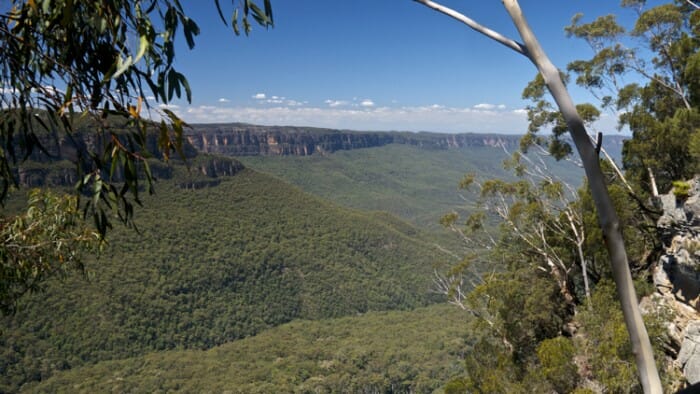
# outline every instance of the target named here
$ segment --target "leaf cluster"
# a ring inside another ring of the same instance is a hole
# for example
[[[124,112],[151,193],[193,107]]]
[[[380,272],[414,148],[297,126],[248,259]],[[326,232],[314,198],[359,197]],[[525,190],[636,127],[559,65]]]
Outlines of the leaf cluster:
[[[42,133],[61,132],[72,136],[77,122],[88,122],[90,130],[101,143],[79,150],[74,161],[79,173],[78,192],[91,195],[84,205],[85,215],[93,218],[98,231],[103,237],[110,226],[108,211],[114,209],[121,221],[129,224],[133,214],[133,203],[140,203],[139,190],[143,187],[136,173],[143,171],[149,192],[153,185],[147,160],[157,149],[166,160],[173,151],[182,156],[184,122],[171,110],[164,108],[159,118],[157,147],[147,147],[146,142],[151,122],[142,117],[142,111],[151,112],[150,95],[163,106],[180,97],[191,101],[192,92],[186,77],[175,68],[176,40],[182,35],[191,50],[200,27],[186,13],[179,0],[109,0],[90,2],[67,0],[11,1],[0,16],[0,152],[0,203],[4,202],[9,187],[18,185],[16,166],[37,150],[51,156],[40,143]],[[265,0],[263,10],[250,0],[244,0],[241,20],[250,32],[249,16],[265,27],[273,25],[270,2]],[[118,182],[113,179],[117,171],[125,176]],[[116,128],[110,116],[120,119]],[[235,31],[239,19],[236,15],[233,19]],[[223,10],[217,0],[218,11]]]
[[[659,189],[663,192],[670,189],[672,180],[690,178],[698,167],[698,156],[693,147],[699,128],[697,86],[700,75],[696,66],[700,44],[698,24],[700,12],[685,1],[670,2],[646,9],[643,1],[625,1],[622,5],[633,10],[637,16],[635,24],[628,29],[618,24],[614,17],[610,15],[600,17],[588,23],[581,23],[582,15],[576,15],[566,30],[569,36],[585,40],[593,49],[593,57],[587,60],[577,60],[569,64],[568,70],[577,75],[577,84],[586,88],[599,98],[601,106],[619,114],[619,127],[629,127],[634,137],[625,143],[623,162],[628,178],[640,192],[648,193],[652,190],[649,174],[653,174]]]
[[[29,292],[36,292],[45,286],[44,281],[47,277],[64,275],[74,270],[84,273],[82,253],[89,250],[94,252],[99,246],[98,235],[90,230],[82,221],[78,210],[76,198],[48,191],[34,190],[29,191],[27,211],[20,215],[0,219],[0,296],[0,314],[8,315],[16,312],[19,298]]]
[[[537,74],[533,80],[523,89],[522,97],[533,102],[526,107],[528,116],[528,131],[520,142],[520,148],[525,154],[534,146],[542,147],[558,160],[569,157],[573,151],[565,136],[569,132],[569,127],[561,113],[555,109],[545,94],[545,82],[541,74]],[[586,125],[590,125],[600,117],[600,112],[593,104],[584,103],[576,106],[579,115]],[[551,130],[552,134],[547,137],[536,134],[543,129]],[[562,80],[567,81],[569,77],[566,73],[560,72]]]

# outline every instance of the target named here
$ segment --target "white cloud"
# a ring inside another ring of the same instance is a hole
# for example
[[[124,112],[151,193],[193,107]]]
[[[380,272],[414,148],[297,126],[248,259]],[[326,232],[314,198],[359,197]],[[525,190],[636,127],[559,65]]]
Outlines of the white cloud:
[[[527,117],[523,111],[500,111],[496,105],[494,110],[486,111],[482,109],[449,107],[437,105],[392,107],[363,106],[330,106],[340,100],[326,100],[321,108],[302,105],[292,105],[292,100],[287,100],[283,104],[267,107],[210,107],[203,106],[189,107],[182,116],[189,123],[240,122],[267,125],[290,125],[362,130],[402,130],[413,131],[501,133],[520,134],[527,130]]]
[[[325,102],[329,107],[334,108],[336,107],[348,105],[348,103],[347,101],[339,100],[335,100],[327,99],[329,100],[325,100]]]
[[[264,93],[258,93],[252,96],[252,98],[258,101],[258,104],[280,105],[293,106],[302,106],[308,102],[303,102],[287,98],[283,96],[279,96],[275,95],[269,96]]]
[[[485,110],[492,110],[496,108],[496,105],[487,103],[480,103],[473,106],[474,109]]]
[[[375,105],[375,103],[370,99],[365,99],[360,102],[360,106],[365,107],[374,107]]]
[[[0,94],[7,95],[17,94],[18,92],[18,90],[14,88],[0,88]]]
[[[218,101],[220,103],[226,103],[230,102],[230,100],[226,98],[219,98]]]
[[[31,88],[31,92],[35,94],[40,92],[42,94],[46,94],[50,95],[59,93],[63,95],[64,91],[53,86],[49,85],[45,85],[40,88]],[[7,94],[11,92],[10,91],[6,92],[3,93]],[[116,92],[118,93],[119,91],[117,88]]]
[[[306,101],[300,101],[288,98],[284,96],[279,96],[275,95],[269,96],[264,93],[258,93],[252,96],[253,99],[257,100],[258,104],[264,104],[280,106],[279,105],[294,107],[301,107],[309,103]],[[219,101],[221,102],[221,98]]]

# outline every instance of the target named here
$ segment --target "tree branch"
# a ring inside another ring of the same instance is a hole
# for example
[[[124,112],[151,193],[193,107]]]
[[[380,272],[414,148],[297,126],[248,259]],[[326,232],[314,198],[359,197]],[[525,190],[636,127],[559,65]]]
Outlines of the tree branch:
[[[693,7],[700,10],[700,5],[699,5],[694,2],[690,0],[686,0],[686,4],[687,3]]]
[[[516,26],[528,50],[529,57],[543,77],[548,88],[566,122],[582,161],[588,179],[592,197],[597,210],[599,222],[605,239],[610,258],[613,277],[615,281],[620,302],[632,345],[632,351],[636,359],[640,380],[645,393],[650,394],[663,392],[660,378],[654,360],[651,344],[640,311],[630,271],[619,219],[611,200],[600,165],[599,159],[581,118],[577,111],[572,99],[561,78],[558,70],[545,53],[524,17],[517,0],[503,0],[504,5]]]
[[[452,9],[437,3],[430,0],[413,0],[427,7],[442,13],[455,19],[465,24],[474,30],[519,53],[525,56],[528,56],[527,49],[524,45],[509,38],[478,23],[472,19]]]

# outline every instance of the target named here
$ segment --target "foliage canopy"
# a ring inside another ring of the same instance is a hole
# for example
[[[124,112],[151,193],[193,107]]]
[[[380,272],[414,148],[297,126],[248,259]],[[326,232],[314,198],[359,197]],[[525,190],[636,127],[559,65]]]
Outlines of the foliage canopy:
[[[135,204],[141,204],[140,191],[146,186],[149,193],[153,191],[153,177],[148,159],[156,156],[167,160],[174,151],[183,157],[183,128],[187,126],[176,114],[165,107],[161,110],[152,107],[146,97],[153,96],[158,103],[165,104],[181,97],[191,101],[192,91],[185,76],[176,69],[176,40],[182,35],[191,50],[200,31],[197,23],[187,16],[179,0],[103,0],[95,1],[53,0],[14,0],[0,9],[0,206],[5,204],[10,189],[20,186],[20,165],[30,158],[43,155],[46,160],[55,159],[55,153],[47,149],[46,142],[51,139],[69,139],[75,148],[70,158],[75,170],[77,200],[70,204],[60,197],[46,197],[43,210],[57,213],[56,229],[66,232],[52,234],[60,248],[77,248],[84,244],[84,230],[75,230],[81,216],[93,222],[97,234],[103,239],[115,218],[131,226]],[[38,242],[12,251],[6,247],[1,255],[3,290],[0,297],[3,312],[11,311],[16,299],[26,291],[40,289],[39,281],[69,265],[59,258],[66,253],[50,252],[38,235],[28,235],[33,227],[47,225],[45,218],[29,213],[15,218],[1,218],[6,238]],[[270,0],[265,0],[263,9],[250,0],[232,1],[233,13],[231,21],[235,34],[239,34],[241,21],[247,35],[251,31],[250,17],[265,28],[273,24]],[[26,265],[39,251],[43,261]],[[216,8],[226,24],[219,0],[215,0]],[[161,119],[158,123],[151,120],[153,114]]]
[[[191,102],[192,92],[185,76],[175,68],[176,40],[181,34],[191,50],[200,31],[196,22],[187,16],[179,0],[104,0],[89,2],[66,0],[12,1],[0,17],[0,203],[4,201],[10,186],[18,186],[16,166],[37,150],[51,156],[42,146],[42,134],[59,131],[71,137],[76,119],[88,119],[92,135],[90,147],[76,151],[78,190],[93,195],[84,204],[85,215],[92,217],[100,234],[104,235],[110,225],[106,210],[114,210],[122,221],[129,224],[133,211],[132,204],[139,201],[139,166],[143,171],[150,191],[153,179],[146,159],[155,153],[147,148],[147,134],[151,125],[150,120],[141,117],[143,111],[154,111],[146,97],[153,96],[159,103],[167,104],[175,98],[184,97]],[[182,133],[185,123],[165,107],[160,115],[162,119],[157,127],[157,148],[166,160],[173,151],[182,152]],[[272,12],[269,0],[265,0],[263,10],[250,0],[243,0],[241,18],[235,1],[231,22],[237,35],[241,19],[247,34],[251,29],[249,16],[263,26],[272,26]],[[219,0],[216,6],[225,23]],[[115,179],[117,173],[123,174],[123,179]]]

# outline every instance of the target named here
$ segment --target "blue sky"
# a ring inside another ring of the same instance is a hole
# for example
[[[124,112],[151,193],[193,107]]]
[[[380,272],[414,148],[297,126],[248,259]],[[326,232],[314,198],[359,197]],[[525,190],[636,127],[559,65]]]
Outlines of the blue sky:
[[[188,78],[193,90],[193,103],[175,102],[173,108],[189,122],[245,122],[257,124],[311,126],[361,130],[404,130],[417,131],[523,133],[526,127],[526,118],[522,110],[526,103],[520,97],[523,87],[535,74],[535,69],[524,57],[482,36],[456,21],[411,0],[356,0],[352,1],[272,0],[275,28],[267,30],[255,26],[250,36],[235,37],[231,29],[222,23],[212,1],[184,2],[186,12],[200,25],[201,33],[192,52],[180,47],[176,65]],[[596,16],[613,13],[623,22],[633,20],[632,11],[619,8],[616,0],[522,0],[521,5],[541,43],[557,66],[564,68],[569,61],[590,56],[591,52],[584,42],[566,38],[563,30],[575,12],[583,12],[587,21]],[[445,1],[443,3],[514,39],[519,38],[500,1]],[[598,124],[605,131],[614,132],[613,115]],[[574,89],[572,93],[576,102],[593,100],[584,92]]]

